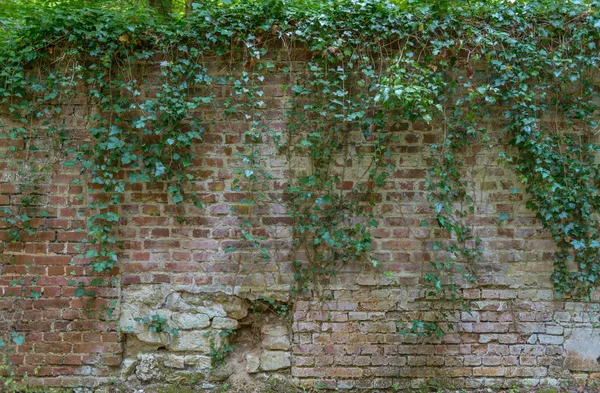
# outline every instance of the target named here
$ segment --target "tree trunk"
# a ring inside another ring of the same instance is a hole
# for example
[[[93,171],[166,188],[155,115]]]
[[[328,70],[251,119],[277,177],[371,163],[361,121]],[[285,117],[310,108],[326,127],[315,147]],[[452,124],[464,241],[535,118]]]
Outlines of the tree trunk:
[[[187,0],[186,3],[186,10],[185,15],[187,18],[190,14],[191,13],[193,0]]]
[[[171,12],[172,14],[172,0],[148,0],[148,6],[156,10],[161,14],[165,16],[168,16]]]

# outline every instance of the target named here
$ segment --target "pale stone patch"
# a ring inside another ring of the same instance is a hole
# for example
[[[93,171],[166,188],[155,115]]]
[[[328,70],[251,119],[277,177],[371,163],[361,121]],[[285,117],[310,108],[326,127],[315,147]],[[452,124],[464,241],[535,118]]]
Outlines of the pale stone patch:
[[[210,326],[210,317],[206,314],[199,314],[183,313],[177,312],[179,313],[173,313],[172,318],[175,324],[178,328],[183,330],[202,329]]]
[[[262,342],[263,347],[268,350],[288,350],[290,347],[290,339],[286,336],[267,336]]]
[[[277,351],[264,351],[260,358],[260,366],[261,370],[266,371],[273,371],[288,368],[291,366],[291,361],[289,352]]]
[[[567,353],[566,362],[566,366],[569,370],[595,372],[600,372],[600,329],[588,328],[576,328],[567,333],[567,337],[564,343],[564,348]]]
[[[215,329],[220,329],[224,330],[231,329],[237,329],[238,325],[238,321],[234,319],[230,318],[219,317],[215,317],[212,322],[212,328]]]
[[[167,345],[167,349],[174,351],[188,351],[199,352],[207,354],[210,353],[210,340],[205,331],[182,331],[172,342]],[[217,342],[219,338],[217,336],[213,338]],[[218,343],[214,344],[218,346]]]

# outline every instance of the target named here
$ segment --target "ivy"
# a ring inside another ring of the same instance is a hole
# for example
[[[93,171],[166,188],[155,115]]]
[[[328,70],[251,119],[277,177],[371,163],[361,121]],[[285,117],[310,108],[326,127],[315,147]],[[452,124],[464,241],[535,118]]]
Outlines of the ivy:
[[[146,325],[151,333],[164,333],[169,334],[175,337],[179,335],[179,330],[176,328],[170,328],[167,322],[167,319],[157,314],[154,314],[150,316],[134,318],[134,321],[142,323]]]
[[[345,263],[363,263],[382,270],[372,232],[380,223],[383,192],[403,162],[394,149],[400,124],[426,125],[439,130],[440,139],[430,145],[426,190],[432,216],[421,220],[422,226],[436,224],[435,239],[426,243],[434,258],[423,274],[424,298],[437,306],[438,317],[430,322],[415,317],[400,329],[402,333],[438,337],[451,327],[451,312],[470,309],[461,291],[481,285],[477,272],[485,246],[473,221],[478,202],[466,173],[464,158],[493,145],[488,126],[503,116],[504,134],[511,147],[498,157],[518,174],[530,198],[527,203],[556,242],[553,280],[557,295],[589,297],[600,281],[598,212],[600,171],[595,160],[599,148],[594,139],[597,127],[600,20],[594,12],[600,5],[597,1],[538,1],[462,3],[443,1],[394,3],[380,0],[300,1],[205,1],[192,4],[187,17],[166,20],[141,7],[127,13],[108,9],[57,7],[30,16],[0,48],[0,103],[8,115],[0,133],[6,140],[5,162],[24,179],[20,205],[2,209],[2,220],[8,228],[8,240],[18,242],[36,234],[36,219],[45,219],[40,184],[51,178],[54,162],[77,174],[73,186],[82,187],[80,215],[86,218],[84,245],[80,255],[96,274],[107,274],[118,264],[120,243],[116,230],[122,218],[121,205],[131,190],[153,184],[163,185],[180,223],[185,223],[185,204],[204,207],[197,183],[206,176],[197,167],[204,136],[217,117],[247,126],[240,134],[244,147],[237,152],[232,190],[244,195],[235,207],[243,246],[225,248],[227,255],[248,247],[258,263],[272,263],[272,250],[257,220],[260,210],[278,198],[271,194],[275,177],[266,170],[264,146],[272,144],[287,158],[289,178],[283,198],[292,223],[292,257],[297,293],[324,289]],[[285,108],[288,121],[285,129],[274,129],[267,113],[275,103],[264,88],[265,79],[284,74],[287,80],[278,108]],[[86,116],[85,136],[64,124],[65,110],[75,102],[85,102],[92,112]],[[507,212],[495,212],[498,226],[513,219]],[[78,296],[93,296],[78,284]],[[218,75],[209,68],[218,62],[222,70]]]

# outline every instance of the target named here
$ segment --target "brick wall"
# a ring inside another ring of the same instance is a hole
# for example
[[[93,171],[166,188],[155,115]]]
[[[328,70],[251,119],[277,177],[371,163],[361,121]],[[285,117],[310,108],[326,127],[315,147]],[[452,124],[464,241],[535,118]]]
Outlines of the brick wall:
[[[29,384],[53,387],[88,387],[103,391],[126,391],[164,383],[191,383],[209,389],[242,374],[251,379],[263,373],[278,373],[300,383],[321,383],[333,388],[381,391],[394,388],[417,388],[436,380],[457,388],[509,387],[518,382],[538,386],[569,380],[584,383],[600,379],[600,336],[594,324],[600,321],[596,304],[554,298],[550,280],[554,243],[525,205],[527,197],[512,170],[496,163],[497,153],[506,149],[500,113],[489,121],[494,147],[476,146],[462,156],[477,208],[472,221],[476,234],[483,240],[484,260],[477,268],[481,286],[464,290],[464,296],[472,301],[472,313],[462,313],[455,329],[440,340],[422,343],[398,334],[397,323],[415,317],[428,319],[440,304],[423,298],[423,274],[436,256],[432,242],[439,236],[433,223],[425,183],[429,146],[442,138],[442,126],[404,123],[389,125],[398,138],[391,148],[397,169],[380,192],[380,202],[376,206],[381,225],[373,231],[376,256],[390,276],[363,264],[343,265],[338,275],[311,296],[289,296],[294,274],[290,263],[291,229],[283,192],[288,178],[308,169],[302,156],[289,163],[267,136],[259,146],[263,167],[273,175],[264,207],[251,209],[240,203],[245,194],[233,190],[234,169],[243,167],[236,152],[242,151],[246,121],[224,117],[217,106],[194,114],[210,120],[202,142],[194,145],[194,173],[202,179],[195,186],[206,206],[202,210],[190,205],[175,206],[168,201],[167,184],[135,184],[125,193],[117,235],[123,242],[118,269],[102,277],[113,284],[97,289],[97,298],[76,297],[76,282],[93,279],[84,261],[76,258],[84,224],[87,201],[96,196],[84,185],[72,184],[78,174],[59,165],[64,158],[48,140],[27,141],[39,147],[28,159],[49,166],[36,190],[27,185],[27,194],[36,193],[49,216],[33,219],[38,232],[14,243],[5,242],[0,283],[0,330],[24,334],[24,343],[8,356],[18,374],[29,374]],[[286,130],[288,99],[282,86],[290,82],[287,75],[272,73],[264,81],[267,125],[277,132]],[[14,209],[18,206],[25,177],[19,156],[0,163],[0,206]],[[64,123],[73,136],[86,136],[87,114],[94,111],[84,100],[74,101],[62,110]],[[240,241],[239,216],[251,221],[257,234],[264,235],[272,258],[265,263]],[[237,348],[230,354],[230,363],[209,375],[210,351],[223,339],[218,332],[236,331]],[[161,315],[180,334],[153,333],[135,318]],[[264,296],[292,309],[293,323],[281,318],[255,299]],[[350,183],[366,165],[354,150],[345,160]],[[213,91],[221,103],[229,93],[229,86],[214,84]],[[5,154],[11,145],[24,145],[22,141],[0,140],[0,150]],[[107,319],[102,309],[117,301],[117,311]],[[509,221],[498,225],[499,213],[510,213]],[[3,111],[3,125],[10,128],[10,117]],[[225,253],[229,246],[239,247],[237,252]],[[31,290],[42,295],[32,300]],[[25,277],[26,285],[14,283]]]

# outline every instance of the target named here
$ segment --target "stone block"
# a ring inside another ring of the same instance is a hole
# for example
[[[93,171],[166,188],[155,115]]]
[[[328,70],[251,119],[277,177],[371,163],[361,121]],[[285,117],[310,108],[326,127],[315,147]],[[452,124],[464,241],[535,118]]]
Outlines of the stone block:
[[[563,344],[564,340],[563,336],[555,336],[551,335],[539,334],[538,337],[539,341],[541,344],[550,345],[559,345]]]
[[[178,336],[173,339],[167,346],[168,349],[174,351],[186,351],[199,352],[207,354],[210,353],[210,339],[206,335],[206,331],[181,331]],[[216,342],[219,338],[218,335],[213,336]]]
[[[215,317],[212,321],[212,326],[210,326],[214,329],[226,330],[231,329],[237,329],[238,325],[238,321],[234,319],[221,317]]]
[[[185,356],[170,354],[165,357],[164,362],[164,366],[169,368],[180,369],[184,369],[185,367]]]
[[[178,328],[182,330],[186,330],[201,329],[210,326],[210,319],[208,315],[204,314],[200,314],[184,313],[178,312],[172,314],[172,319],[174,323]]]
[[[158,361],[155,355],[151,354],[142,354],[138,356],[138,363],[135,370],[135,374],[138,379],[145,382],[160,378],[162,375],[160,370]]]
[[[169,343],[170,336],[166,333],[162,332],[161,333],[151,332],[147,326],[141,326],[135,330],[135,335],[137,339],[145,343],[150,344],[161,345]]]
[[[184,355],[184,361],[185,365],[190,367],[194,367],[201,370],[209,370],[211,366],[211,359],[209,356],[197,355]]]
[[[262,348],[269,350],[288,350],[290,347],[290,339],[286,336],[266,336],[262,342]]]
[[[600,330],[592,328],[574,328],[564,343],[564,348],[567,352],[566,363],[566,368],[572,371],[600,372]]]
[[[291,358],[289,352],[279,351],[263,351],[260,357],[260,369],[264,371],[272,371],[284,369],[291,367]]]
[[[561,326],[550,325],[546,327],[546,333],[552,335],[562,335],[564,332],[564,328]]]
[[[286,336],[289,334],[287,326],[286,326],[282,324],[266,324],[261,328],[261,332],[266,335],[273,336]]]

